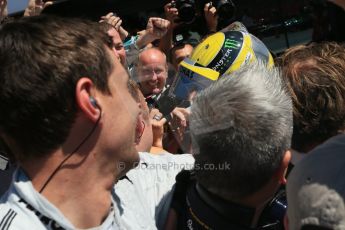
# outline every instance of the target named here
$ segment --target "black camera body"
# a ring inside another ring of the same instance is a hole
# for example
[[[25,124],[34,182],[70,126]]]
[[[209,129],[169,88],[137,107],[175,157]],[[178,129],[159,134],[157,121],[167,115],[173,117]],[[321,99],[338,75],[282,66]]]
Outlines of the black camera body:
[[[234,17],[236,10],[235,4],[230,0],[175,0],[171,6],[177,8],[179,15],[180,20],[187,24],[193,23],[197,15],[203,15],[204,7],[206,3],[211,3],[211,8],[213,5],[216,9],[218,16],[218,22],[220,29],[230,24],[230,20]]]
[[[180,20],[185,23],[189,24],[193,22],[194,21],[196,16],[196,12],[195,1],[193,0],[174,0],[176,1],[172,2],[172,7],[177,8]]]

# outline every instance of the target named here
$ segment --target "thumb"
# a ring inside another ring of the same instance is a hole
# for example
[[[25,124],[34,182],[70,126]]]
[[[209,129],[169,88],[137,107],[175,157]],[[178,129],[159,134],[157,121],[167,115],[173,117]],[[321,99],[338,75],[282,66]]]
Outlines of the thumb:
[[[49,7],[47,6],[53,5],[53,2],[51,1],[46,2],[44,4],[44,8]]]

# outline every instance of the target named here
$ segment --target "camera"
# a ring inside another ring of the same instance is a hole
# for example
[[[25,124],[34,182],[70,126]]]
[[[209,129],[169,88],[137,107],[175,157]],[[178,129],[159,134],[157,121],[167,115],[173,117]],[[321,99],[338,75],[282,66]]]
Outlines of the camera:
[[[204,7],[205,4],[210,2],[216,9],[217,11],[217,13],[220,19],[232,18],[234,16],[235,12],[235,7],[234,3],[230,0],[214,0],[210,1],[206,0],[207,1],[203,1],[202,7]]]
[[[231,23],[231,21],[235,14],[236,10],[235,4],[231,1],[233,0],[201,0],[201,3],[200,7],[204,8],[205,4],[210,3],[211,3],[211,6],[210,7],[214,6],[218,15],[218,29],[221,29],[225,27]]]
[[[228,25],[235,14],[236,8],[234,3],[230,0],[176,0],[172,2],[172,7],[177,8],[179,15],[180,20],[185,23],[188,24],[192,23],[196,19],[197,15],[203,15],[204,7],[206,3],[211,3],[210,7],[215,6],[218,16],[218,24],[220,28],[222,28]]]
[[[172,7],[177,8],[180,20],[185,23],[189,24],[193,22],[195,18],[196,14],[195,8],[196,9],[194,0],[177,0],[172,2]]]

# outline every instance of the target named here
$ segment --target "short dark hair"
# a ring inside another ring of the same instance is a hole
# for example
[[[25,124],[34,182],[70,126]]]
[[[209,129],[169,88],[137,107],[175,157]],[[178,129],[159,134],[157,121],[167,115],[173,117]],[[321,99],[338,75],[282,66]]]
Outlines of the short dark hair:
[[[107,44],[111,41],[108,37],[100,28],[99,24],[87,20],[55,17],[42,15],[34,17],[23,18],[1,25],[0,30],[0,112],[0,133],[4,138],[11,149],[15,147],[17,160],[25,160],[32,159],[46,155],[58,148],[66,139],[78,111],[75,99],[75,88],[79,78],[86,77],[91,79],[97,89],[106,94],[111,94],[108,85],[108,78],[113,69],[111,58],[106,49]]]
[[[285,152],[290,148],[292,132],[292,102],[283,85],[280,72],[274,68],[268,69],[264,63],[252,63],[228,76],[224,76],[218,81],[200,93],[193,102],[190,120],[190,130],[194,141],[195,167],[196,176],[199,183],[212,192],[228,200],[237,201],[252,195],[267,184],[281,164]]]
[[[277,60],[282,69],[284,79],[291,94],[293,102],[294,126],[292,142],[292,147],[298,151],[308,151],[308,146],[312,146],[318,144],[339,133],[345,126],[345,46],[332,42],[319,44],[315,43],[308,45],[301,45],[289,49]]]

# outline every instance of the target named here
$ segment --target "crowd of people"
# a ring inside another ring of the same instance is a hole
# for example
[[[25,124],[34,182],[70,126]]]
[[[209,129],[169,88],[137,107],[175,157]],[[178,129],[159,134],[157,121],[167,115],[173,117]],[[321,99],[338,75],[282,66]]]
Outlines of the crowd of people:
[[[341,173],[345,167],[345,161],[341,155],[345,149],[345,44],[332,42],[314,43],[292,47],[277,57],[273,57],[265,44],[249,32],[241,22],[234,22],[220,29],[216,7],[207,2],[203,9],[208,32],[203,38],[175,40],[174,31],[180,24],[179,13],[173,1],[165,5],[165,18],[150,17],[144,30],[132,35],[123,27],[121,18],[113,12],[105,12],[97,22],[79,18],[68,18],[42,14],[43,10],[55,3],[38,0],[30,0],[22,18],[10,18],[7,14],[7,0],[0,0],[0,196],[0,229],[275,229],[345,229],[345,192]],[[345,0],[335,0],[331,2],[345,9]]]

